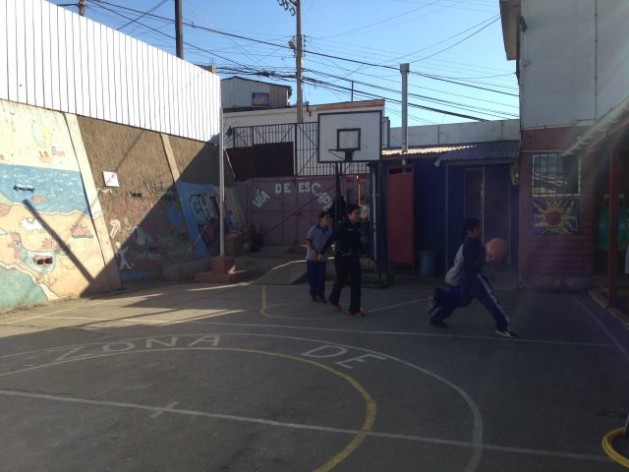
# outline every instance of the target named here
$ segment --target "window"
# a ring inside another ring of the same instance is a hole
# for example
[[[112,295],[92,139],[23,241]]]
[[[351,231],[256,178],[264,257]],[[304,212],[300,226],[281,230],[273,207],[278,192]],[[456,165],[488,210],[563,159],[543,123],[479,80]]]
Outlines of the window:
[[[581,188],[580,159],[577,157],[563,157],[558,154],[533,155],[532,188],[533,197],[579,196]]]
[[[261,93],[255,92],[253,93],[252,94],[252,106],[263,106],[267,107],[270,106],[270,94],[268,93]]]

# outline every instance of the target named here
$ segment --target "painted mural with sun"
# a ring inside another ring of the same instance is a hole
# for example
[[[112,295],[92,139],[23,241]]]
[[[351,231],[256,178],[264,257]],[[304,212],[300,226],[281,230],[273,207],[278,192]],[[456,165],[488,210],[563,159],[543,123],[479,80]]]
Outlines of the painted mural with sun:
[[[573,199],[559,199],[537,198],[533,200],[533,234],[574,234],[578,233],[578,202]]]

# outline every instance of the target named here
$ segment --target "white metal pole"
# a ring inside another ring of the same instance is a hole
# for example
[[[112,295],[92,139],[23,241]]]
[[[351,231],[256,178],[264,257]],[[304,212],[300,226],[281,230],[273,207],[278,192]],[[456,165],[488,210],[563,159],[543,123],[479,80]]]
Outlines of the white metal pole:
[[[219,148],[219,212],[220,224],[219,223],[220,255],[222,258],[225,254],[225,242],[224,244],[225,230],[224,226],[225,218],[225,194],[224,163],[224,153],[223,130],[223,110],[221,106],[219,111],[220,125]]]
[[[408,152],[408,76],[410,69],[409,63],[400,64],[400,71],[402,75],[402,147],[402,153],[404,154]]]

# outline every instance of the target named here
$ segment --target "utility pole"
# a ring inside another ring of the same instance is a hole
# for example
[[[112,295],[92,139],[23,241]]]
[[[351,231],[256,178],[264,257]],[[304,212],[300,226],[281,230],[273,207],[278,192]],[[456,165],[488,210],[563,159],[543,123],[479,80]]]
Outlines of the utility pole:
[[[409,63],[400,64],[400,71],[402,75],[402,144],[401,149],[404,156],[408,151],[408,76],[410,71],[410,67]]]
[[[182,0],[175,0],[175,19],[176,41],[176,53],[177,57],[182,59],[184,58],[183,41],[183,29],[182,6]]]
[[[85,16],[86,8],[86,0],[79,0],[78,6],[79,8],[79,12],[80,16]]]
[[[303,38],[301,30],[301,0],[295,0],[296,6],[296,30],[297,40],[296,63],[297,96],[297,119],[298,123],[303,123],[303,81],[302,70],[303,62],[302,64],[303,52]]]
[[[303,49],[303,38],[301,30],[301,0],[277,0],[280,6],[281,6],[292,15],[296,17],[296,43],[295,47],[296,63],[297,100],[297,123],[303,123],[303,73],[302,69]]]

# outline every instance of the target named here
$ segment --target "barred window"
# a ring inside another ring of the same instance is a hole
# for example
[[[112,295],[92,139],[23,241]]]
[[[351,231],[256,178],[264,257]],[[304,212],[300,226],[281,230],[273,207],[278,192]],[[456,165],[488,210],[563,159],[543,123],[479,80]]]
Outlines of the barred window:
[[[563,157],[558,154],[533,155],[532,189],[533,197],[579,196],[581,188],[581,178],[580,159],[577,157]]]

